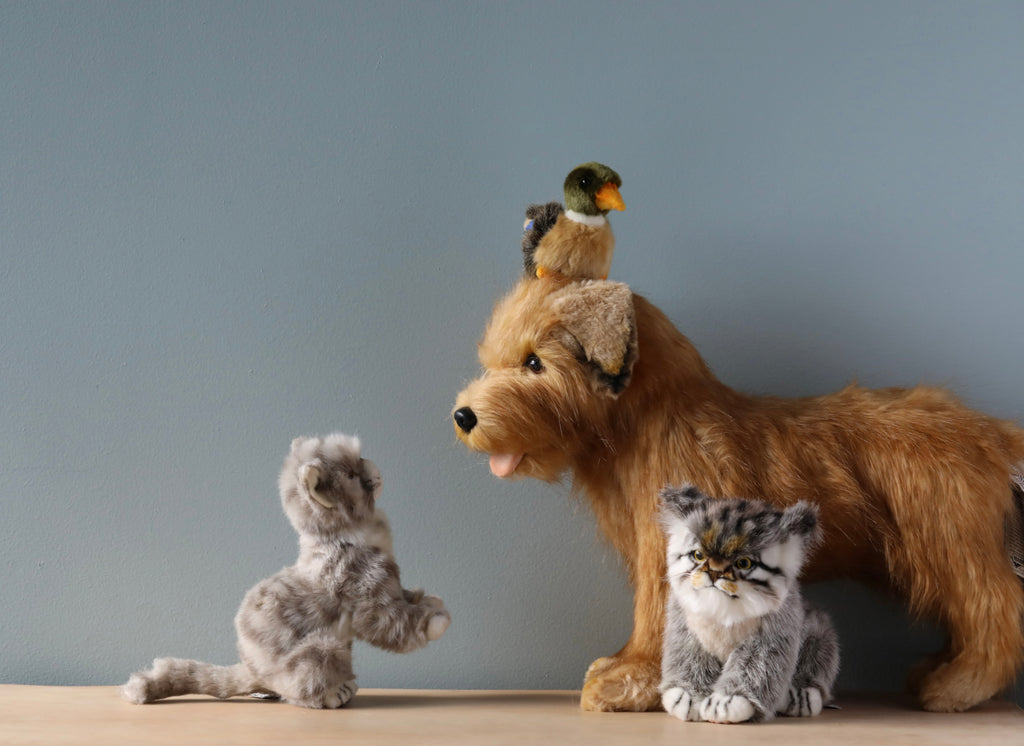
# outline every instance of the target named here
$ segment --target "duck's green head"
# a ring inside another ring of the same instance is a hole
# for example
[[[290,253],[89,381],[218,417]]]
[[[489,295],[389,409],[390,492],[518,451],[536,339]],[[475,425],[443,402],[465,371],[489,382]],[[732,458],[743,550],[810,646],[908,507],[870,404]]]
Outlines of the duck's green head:
[[[625,210],[625,204],[619,192],[622,182],[620,177],[612,168],[596,162],[589,162],[576,167],[567,176],[564,183],[564,193],[565,205],[567,209],[590,216],[605,215],[610,210]]]

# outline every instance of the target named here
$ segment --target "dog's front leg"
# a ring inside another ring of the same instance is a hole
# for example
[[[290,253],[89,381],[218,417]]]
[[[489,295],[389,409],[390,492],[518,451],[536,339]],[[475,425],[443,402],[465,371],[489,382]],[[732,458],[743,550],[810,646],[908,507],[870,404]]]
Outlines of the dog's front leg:
[[[581,708],[592,711],[645,711],[661,709],[659,687],[661,672],[660,666],[666,595],[664,559],[664,538],[656,521],[652,520],[639,522],[633,557],[626,558],[635,592],[634,599],[634,628],[628,643],[614,656],[601,658],[593,662],[587,672],[581,699]]]

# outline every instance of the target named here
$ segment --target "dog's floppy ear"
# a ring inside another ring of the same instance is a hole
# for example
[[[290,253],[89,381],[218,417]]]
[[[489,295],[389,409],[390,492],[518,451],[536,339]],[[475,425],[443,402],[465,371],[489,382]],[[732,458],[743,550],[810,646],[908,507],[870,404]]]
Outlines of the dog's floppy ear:
[[[590,366],[599,390],[612,396],[620,394],[628,383],[638,355],[637,334],[632,292],[626,284],[604,281],[572,282],[552,296],[552,306],[559,318],[561,327],[565,334],[563,340],[584,364]]]

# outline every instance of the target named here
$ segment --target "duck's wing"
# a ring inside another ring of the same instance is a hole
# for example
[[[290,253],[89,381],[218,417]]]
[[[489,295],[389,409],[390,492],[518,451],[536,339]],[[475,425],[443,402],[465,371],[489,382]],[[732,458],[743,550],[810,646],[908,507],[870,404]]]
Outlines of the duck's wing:
[[[534,253],[543,236],[547,233],[564,211],[563,207],[557,200],[543,204],[532,204],[526,210],[526,219],[521,243],[523,254],[525,273],[530,276],[535,276],[536,270],[536,265],[534,261]]]

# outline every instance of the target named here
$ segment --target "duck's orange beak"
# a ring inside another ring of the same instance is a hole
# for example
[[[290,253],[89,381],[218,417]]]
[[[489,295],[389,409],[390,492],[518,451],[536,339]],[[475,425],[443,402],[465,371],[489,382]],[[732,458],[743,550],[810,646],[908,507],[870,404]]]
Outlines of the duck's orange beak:
[[[624,211],[625,205],[618,188],[614,182],[609,181],[602,186],[595,196],[595,203],[598,209],[605,211],[610,210]]]

